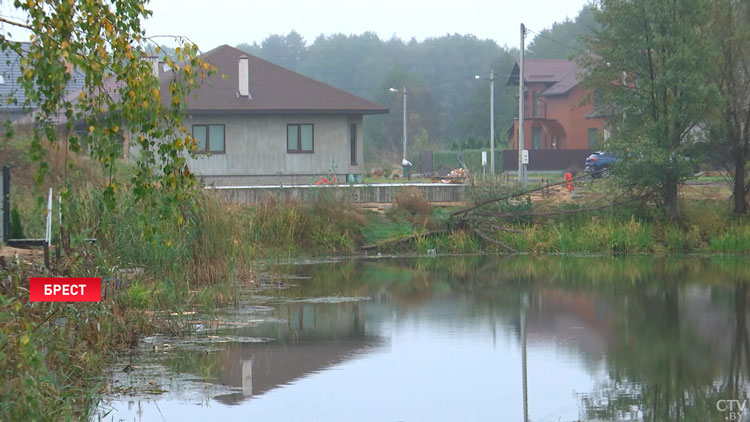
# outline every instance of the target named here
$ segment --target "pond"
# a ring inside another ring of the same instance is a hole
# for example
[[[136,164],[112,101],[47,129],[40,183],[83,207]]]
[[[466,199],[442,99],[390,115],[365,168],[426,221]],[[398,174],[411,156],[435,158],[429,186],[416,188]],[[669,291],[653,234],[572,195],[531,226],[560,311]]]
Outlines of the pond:
[[[363,421],[454,421],[458,420],[549,421],[671,420],[700,421],[749,420],[750,338],[748,331],[750,261],[743,258],[703,257],[668,257],[467,256],[364,259],[279,267],[244,291],[236,305],[210,316],[185,315],[194,330],[178,338],[160,336],[146,337],[130,356],[125,356],[110,370],[110,392],[97,407],[95,420],[132,421],[278,420]]]

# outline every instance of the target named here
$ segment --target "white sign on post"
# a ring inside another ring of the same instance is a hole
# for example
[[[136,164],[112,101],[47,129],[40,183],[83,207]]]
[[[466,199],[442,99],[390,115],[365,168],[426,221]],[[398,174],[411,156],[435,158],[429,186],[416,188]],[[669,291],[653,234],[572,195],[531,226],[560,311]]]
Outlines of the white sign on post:
[[[522,164],[529,164],[529,151],[527,150],[522,150],[522,157],[521,155],[522,160]]]
[[[482,166],[486,166],[487,164],[487,153],[486,151],[482,151]]]

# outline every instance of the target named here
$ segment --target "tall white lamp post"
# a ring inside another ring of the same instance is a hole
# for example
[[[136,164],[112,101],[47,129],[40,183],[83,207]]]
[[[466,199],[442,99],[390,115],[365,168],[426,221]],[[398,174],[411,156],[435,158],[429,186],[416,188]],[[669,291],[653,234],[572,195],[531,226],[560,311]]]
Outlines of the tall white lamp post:
[[[407,88],[404,84],[402,91],[394,88],[389,88],[389,91],[393,93],[401,93],[403,96],[403,159],[406,160],[407,158]]]
[[[494,138],[494,70],[491,70],[489,79],[490,83],[490,161],[491,175],[495,176],[495,169]],[[479,75],[475,75],[475,79],[483,79]]]
[[[526,29],[523,23],[520,26],[520,42],[521,46],[520,51],[519,74],[519,113],[518,144],[518,180],[521,185],[526,187],[527,181],[526,163],[523,159],[525,146],[524,145],[524,102],[525,98],[524,85],[524,63],[525,37]]]

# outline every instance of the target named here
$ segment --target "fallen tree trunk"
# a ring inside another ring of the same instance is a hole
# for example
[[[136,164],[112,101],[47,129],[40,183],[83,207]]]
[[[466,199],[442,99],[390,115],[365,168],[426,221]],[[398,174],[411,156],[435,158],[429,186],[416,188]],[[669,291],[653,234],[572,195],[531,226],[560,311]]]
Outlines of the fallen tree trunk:
[[[516,250],[509,245],[500,241],[491,238],[482,233],[478,229],[474,228],[473,231],[476,235],[488,242],[492,243],[503,248],[512,252],[513,253],[517,253],[517,250]]]
[[[393,246],[405,243],[420,238],[426,237],[430,237],[435,235],[449,232],[449,229],[442,229],[440,230],[436,230],[424,233],[420,233],[396,239],[386,241],[379,243],[368,245],[363,246],[359,249],[363,250],[370,250],[379,248],[387,246]]]
[[[644,199],[644,197],[638,197],[614,202],[599,206],[593,207],[561,210],[549,211],[524,211],[503,213],[490,211],[475,211],[472,215],[483,217],[489,217],[500,218],[525,216],[540,217],[546,217],[558,215],[564,215],[597,211],[604,209],[621,205],[632,202],[638,201]]]
[[[509,228],[500,226],[488,222],[484,222],[482,223],[493,229],[497,231],[503,231],[516,234],[526,234],[526,232],[519,230]]]
[[[483,201],[471,207],[453,212],[451,216],[465,215],[469,213],[467,212],[473,211],[491,203],[510,199],[519,196],[526,195],[556,186],[565,185],[569,183],[569,181],[563,181],[561,182],[543,185],[537,188],[519,192]],[[594,174],[602,172],[602,170],[596,172],[588,173],[584,175],[573,178],[570,182],[584,178],[589,177]]]

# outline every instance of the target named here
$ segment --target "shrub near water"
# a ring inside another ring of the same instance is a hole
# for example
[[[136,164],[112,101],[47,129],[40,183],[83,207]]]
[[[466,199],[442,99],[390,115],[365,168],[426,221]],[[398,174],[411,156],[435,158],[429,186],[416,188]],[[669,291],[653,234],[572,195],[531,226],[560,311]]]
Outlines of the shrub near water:
[[[162,280],[186,280],[201,284],[217,282],[228,274],[232,260],[236,251],[233,244],[234,225],[241,223],[233,221],[231,211],[210,193],[201,192],[179,204],[180,212],[166,217],[156,209],[136,204],[127,193],[123,194],[115,207],[107,207],[101,194],[89,189],[83,189],[75,193],[66,207],[65,214],[74,237],[92,237],[97,239],[97,244],[104,259],[110,260],[120,267],[141,267],[149,275]]]
[[[612,216],[594,216],[587,220],[571,222],[562,221],[543,225],[535,225],[524,228],[525,234],[510,234],[505,237],[514,248],[520,251],[542,253],[552,252],[557,253],[636,253],[653,252],[657,247],[653,226],[649,223],[643,222],[634,218],[624,221]]]
[[[394,205],[397,212],[403,212],[410,221],[417,226],[425,227],[429,221],[431,208],[430,204],[427,200],[423,190],[415,186],[406,186],[399,189],[394,200]]]
[[[166,219],[157,212],[150,213],[124,196],[113,210],[107,209],[101,196],[88,189],[73,195],[76,199],[67,207],[66,212],[79,237],[95,237],[102,254],[120,267],[143,267],[147,275],[161,281],[188,282],[195,287],[214,284],[245,272],[253,259],[282,254],[298,253],[308,255],[351,253],[355,251],[362,237],[362,228],[369,223],[363,212],[350,203],[324,191],[308,202],[280,201],[270,195],[261,204],[250,206],[237,206],[224,203],[211,192],[202,192],[182,203],[178,219]]]
[[[712,239],[710,246],[710,250],[718,252],[737,253],[745,253],[750,252],[750,226],[746,225],[738,225],[734,227],[731,227],[724,233]]]
[[[245,230],[246,241],[254,247],[258,256],[266,256],[282,253],[301,253],[305,255],[315,255],[349,253],[354,252],[361,237],[362,227],[368,223],[367,217],[357,208],[348,201],[334,197],[326,192],[322,192],[310,202],[303,203],[296,201],[279,201],[273,196],[268,196],[261,204],[246,208],[249,224]]]
[[[50,276],[36,268],[23,263],[6,271],[0,266],[0,382],[0,421],[35,421],[88,420],[87,414],[97,399],[94,379],[108,362],[108,352],[114,348],[131,342],[141,330],[154,323],[152,314],[128,310],[106,299],[98,303],[75,303],[28,302],[28,277]],[[73,262],[73,274],[82,275]],[[93,269],[91,264],[86,264],[86,268]]]

